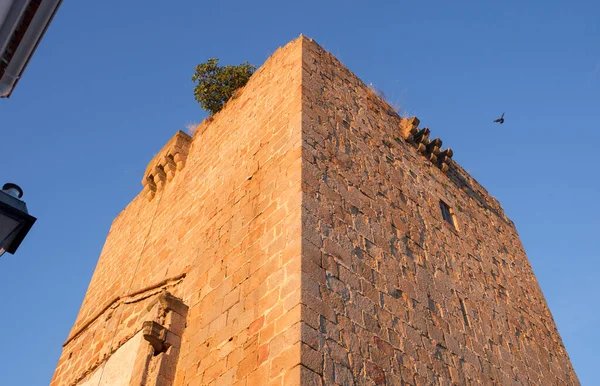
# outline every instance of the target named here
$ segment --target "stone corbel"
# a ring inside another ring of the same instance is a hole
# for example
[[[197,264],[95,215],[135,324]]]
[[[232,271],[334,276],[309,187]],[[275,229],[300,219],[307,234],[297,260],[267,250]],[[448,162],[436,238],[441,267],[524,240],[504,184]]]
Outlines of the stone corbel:
[[[142,181],[142,185],[144,186],[143,193],[147,198],[149,201],[153,199],[156,193],[157,189],[156,185],[154,181],[154,178],[151,174],[150,176],[146,176]]]
[[[157,188],[157,191],[161,191],[163,189],[166,182],[166,178],[167,178],[166,174],[162,166],[157,164],[154,168],[153,173],[154,182]]]
[[[412,135],[416,133],[418,129],[417,129],[420,122],[418,118],[416,117],[412,117],[408,119],[402,119],[400,126],[402,138],[407,139]]]
[[[172,181],[174,177],[177,170],[177,167],[173,155],[169,154],[169,155],[164,156],[163,159],[160,164],[163,168],[166,174],[167,182],[168,182]]]
[[[161,325],[153,321],[147,321],[143,323],[142,331],[144,339],[152,346],[155,355],[164,352],[168,348],[166,343],[168,330]]]
[[[181,153],[177,153],[174,157],[174,161],[176,162],[177,170],[181,170],[185,167],[185,163],[187,158],[187,152],[185,155]]]
[[[415,116],[409,119],[403,119],[401,122],[401,135],[405,138],[407,142],[411,144],[415,147],[416,151],[424,156],[435,165],[444,173],[448,172],[448,163],[454,154],[451,149],[442,150],[442,140],[438,138],[429,141],[430,130],[428,128],[418,129],[418,126],[420,122]]]
[[[173,381],[181,344],[181,338],[185,329],[188,307],[179,299],[164,290],[147,305],[147,316],[141,327],[141,332],[146,343],[140,347],[136,357],[134,376],[129,385],[146,386],[171,385]]]
[[[429,140],[428,139],[430,134],[430,129],[428,128],[424,128],[422,129],[417,131],[409,137],[409,141],[415,144],[424,143]]]
[[[167,143],[163,148],[149,163],[141,183],[144,187],[144,193],[148,200],[152,200],[158,191],[159,192],[170,182],[175,178],[177,172],[184,169],[187,157],[192,138],[179,130]]]

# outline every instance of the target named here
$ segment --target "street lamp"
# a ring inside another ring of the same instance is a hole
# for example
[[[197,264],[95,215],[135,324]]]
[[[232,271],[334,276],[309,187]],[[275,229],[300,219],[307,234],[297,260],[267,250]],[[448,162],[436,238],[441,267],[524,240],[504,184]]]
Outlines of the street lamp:
[[[20,199],[23,195],[23,191],[18,185],[11,183],[5,184],[0,192],[0,257],[6,252],[14,254],[21,243],[35,222],[36,218],[28,214],[26,204]]]

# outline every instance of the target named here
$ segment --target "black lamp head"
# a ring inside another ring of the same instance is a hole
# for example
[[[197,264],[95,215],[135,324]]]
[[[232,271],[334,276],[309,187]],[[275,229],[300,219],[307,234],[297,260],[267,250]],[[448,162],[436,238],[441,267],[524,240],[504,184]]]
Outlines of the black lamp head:
[[[5,185],[4,183],[2,190],[6,192],[8,194],[19,199],[22,198],[23,194],[23,189],[22,191],[21,187],[16,184],[12,183],[6,183]]]

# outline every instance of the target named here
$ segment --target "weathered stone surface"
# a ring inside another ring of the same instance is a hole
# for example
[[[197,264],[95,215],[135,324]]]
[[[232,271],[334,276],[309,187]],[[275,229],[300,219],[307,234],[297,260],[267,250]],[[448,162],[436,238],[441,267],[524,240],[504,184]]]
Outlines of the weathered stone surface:
[[[310,39],[300,37],[274,53],[220,113],[202,123],[190,140],[178,134],[150,164],[144,179],[144,191],[115,219],[77,319],[65,345],[51,385],[75,385],[97,374],[142,329],[144,321],[152,320],[168,329],[163,362],[137,355],[151,366],[152,383],[163,384],[170,378],[175,385],[370,385],[489,384],[570,385],[579,384],[512,222],[504,214],[498,202],[438,147],[442,144],[425,142],[422,155],[409,138],[417,133],[418,119],[404,120],[347,69]],[[449,207],[446,220],[442,217],[440,201]],[[167,291],[178,301],[173,303],[163,294]]]
[[[429,130],[417,131],[418,119],[403,119],[331,55],[312,42],[306,41],[303,55],[303,193],[303,243],[310,245],[310,254],[322,256],[320,267],[328,281],[319,285],[320,303],[303,291],[303,302],[308,308],[330,320],[338,320],[336,335],[320,330],[323,339],[336,342],[336,350],[324,350],[325,362],[332,359],[335,369],[347,366],[341,347],[352,357],[350,368],[354,381],[362,384],[436,384],[484,384],[575,385],[578,381],[512,222],[506,217],[498,202],[450,158],[451,150],[440,152],[441,140],[428,141]],[[413,142],[396,139],[400,136],[408,140],[413,134],[426,143],[422,152],[437,155],[434,163],[421,155]],[[333,374],[323,373],[324,384],[336,384],[336,378],[347,379],[347,374],[339,370]],[[448,204],[455,226],[442,218],[440,202]],[[448,166],[446,171],[438,169],[440,157]],[[334,315],[326,315],[320,310],[333,307]],[[348,257],[342,251],[353,252]]]

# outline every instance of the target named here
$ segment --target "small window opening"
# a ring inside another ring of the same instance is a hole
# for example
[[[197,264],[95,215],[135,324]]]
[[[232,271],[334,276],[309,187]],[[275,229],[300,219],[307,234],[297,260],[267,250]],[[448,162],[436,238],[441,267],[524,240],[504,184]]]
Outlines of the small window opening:
[[[457,229],[457,228],[454,215],[451,209],[447,204],[442,201],[440,201],[440,206],[442,214],[443,219],[448,223],[455,229]]]
[[[464,323],[465,327],[471,327],[467,309],[463,299],[459,297],[459,301],[461,309],[463,316]]]

